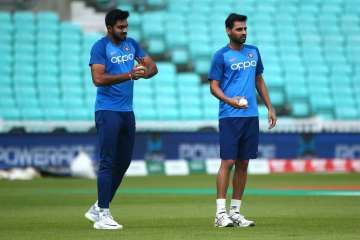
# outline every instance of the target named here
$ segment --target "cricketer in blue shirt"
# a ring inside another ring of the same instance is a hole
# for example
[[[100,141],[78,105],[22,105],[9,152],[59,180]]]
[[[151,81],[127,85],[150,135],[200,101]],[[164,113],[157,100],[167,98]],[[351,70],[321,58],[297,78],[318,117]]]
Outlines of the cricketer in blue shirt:
[[[245,44],[247,33],[247,16],[232,13],[227,18],[225,22],[226,32],[230,40],[230,43],[216,52],[213,58],[208,78],[210,82],[211,93],[219,100],[219,130],[220,152],[221,163],[217,178],[217,198],[216,203],[217,207],[215,219],[215,226],[220,227],[238,226],[243,227],[254,226],[256,222],[246,219],[240,213],[240,209],[242,197],[245,187],[247,176],[247,171],[249,159],[257,158],[258,149],[259,127],[258,112],[256,98],[256,90],[267,106],[268,112],[269,128],[273,128],[276,123],[276,115],[271,103],[265,83],[262,74],[264,69],[259,51],[255,46]],[[235,170],[233,178],[233,192],[229,214],[226,210],[226,194],[229,183],[230,171],[235,164]]]
[[[133,94],[134,80],[146,79],[154,76],[157,72],[157,67],[153,60],[148,56],[134,39],[127,37],[129,12],[117,9],[108,12],[105,18],[105,22],[107,29],[107,35],[99,40],[93,45],[89,64],[91,68],[92,78],[94,84],[97,88],[97,93],[95,107],[95,121],[98,135],[100,159],[97,179],[98,199],[95,204],[91,206],[85,216],[89,219],[94,222],[94,229],[121,229],[122,225],[118,224],[111,215],[109,211],[109,206],[129,166],[131,161],[135,137],[135,117],[133,111]]]

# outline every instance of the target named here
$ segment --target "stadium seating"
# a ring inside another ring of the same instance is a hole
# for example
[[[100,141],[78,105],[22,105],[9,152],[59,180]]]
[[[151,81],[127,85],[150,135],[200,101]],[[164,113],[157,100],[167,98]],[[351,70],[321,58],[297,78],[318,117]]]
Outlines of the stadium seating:
[[[134,91],[134,109],[139,120],[200,120],[217,119],[218,101],[210,94],[208,82],[201,82],[201,78],[206,79],[212,55],[228,42],[224,27],[224,21],[229,12],[239,12],[249,15],[247,43],[258,46],[265,66],[264,77],[270,91],[270,96],[275,107],[281,109],[285,106],[290,110],[290,116],[301,118],[313,116],[318,116],[328,119],[358,119],[360,114],[360,13],[356,0],[319,1],[311,0],[294,0],[290,1],[268,0],[261,1],[249,0],[240,6],[236,0],[219,1],[211,0],[190,1],[162,0],[146,0],[145,10],[134,5],[117,2],[118,6],[131,12],[129,35],[143,42],[146,49],[151,55],[161,55],[167,57],[168,62],[158,62],[159,74],[150,80],[136,81]],[[90,47],[102,35],[95,33],[83,33],[80,27],[70,22],[62,22],[56,13],[49,11],[35,13],[24,11],[19,11],[12,14],[8,12],[0,12],[0,58],[1,85],[0,118],[7,120],[92,120],[96,89],[92,84],[88,63]],[[193,72],[177,72],[177,66],[192,67]],[[266,109],[261,105],[259,111],[261,117],[266,117]],[[107,4],[106,0],[99,0],[98,3]]]

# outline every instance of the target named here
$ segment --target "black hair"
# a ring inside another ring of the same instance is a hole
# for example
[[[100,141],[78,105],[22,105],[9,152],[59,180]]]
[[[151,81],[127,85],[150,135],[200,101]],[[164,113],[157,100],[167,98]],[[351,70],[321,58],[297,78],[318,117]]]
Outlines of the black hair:
[[[110,11],[106,14],[105,21],[106,28],[108,26],[114,26],[118,20],[124,20],[128,18],[129,17],[129,13],[128,11],[124,11],[119,9],[115,9]]]
[[[227,18],[225,21],[225,24],[226,28],[231,28],[229,29],[233,28],[234,24],[235,21],[246,22],[247,20],[247,16],[234,13],[231,13]]]

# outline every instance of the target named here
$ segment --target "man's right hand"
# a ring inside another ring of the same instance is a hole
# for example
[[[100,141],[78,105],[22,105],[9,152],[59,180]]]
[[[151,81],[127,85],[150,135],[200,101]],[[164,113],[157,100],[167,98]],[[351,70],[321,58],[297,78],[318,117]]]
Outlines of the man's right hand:
[[[244,109],[248,107],[247,103],[246,105],[243,105],[239,104],[239,99],[244,98],[240,96],[237,96],[233,98],[229,98],[227,102],[230,105],[235,108],[240,109]]]
[[[137,80],[141,78],[145,78],[146,76],[146,71],[139,69],[134,68],[130,73],[131,75],[131,79],[133,80]]]

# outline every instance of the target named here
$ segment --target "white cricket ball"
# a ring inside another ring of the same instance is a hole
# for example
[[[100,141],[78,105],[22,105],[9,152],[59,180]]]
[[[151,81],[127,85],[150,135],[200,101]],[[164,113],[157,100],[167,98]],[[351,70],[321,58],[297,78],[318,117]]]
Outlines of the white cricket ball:
[[[137,70],[141,70],[145,71],[146,69],[146,67],[142,65],[138,65],[138,67],[137,65],[135,69]]]
[[[241,98],[238,100],[238,104],[244,106],[244,105],[248,105],[248,102],[246,98]]]

